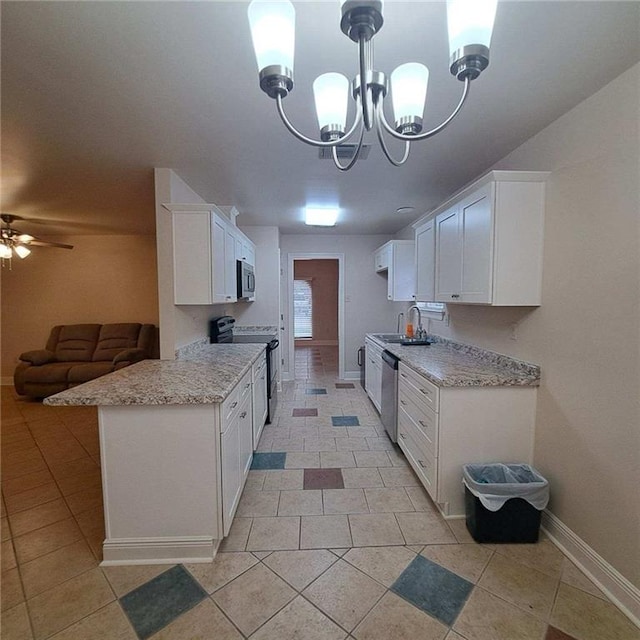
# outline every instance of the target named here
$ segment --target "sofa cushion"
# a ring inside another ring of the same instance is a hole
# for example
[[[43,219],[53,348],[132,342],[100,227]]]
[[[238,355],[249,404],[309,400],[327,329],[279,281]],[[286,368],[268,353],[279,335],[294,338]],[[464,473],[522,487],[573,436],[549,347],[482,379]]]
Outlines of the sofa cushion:
[[[60,362],[90,362],[94,353],[101,325],[97,324],[80,324],[76,325],[66,325],[62,326],[59,332],[58,339],[55,349],[56,359]]]
[[[54,362],[41,366],[31,366],[26,369],[23,374],[25,383],[49,384],[56,383],[66,383],[69,370],[78,363],[68,362]]]
[[[89,363],[76,363],[69,369],[67,379],[70,384],[77,384],[89,381],[112,372],[114,369],[112,362],[93,362]]]
[[[54,353],[46,349],[39,350],[33,350],[20,354],[19,359],[25,362],[27,362],[33,365],[40,366],[55,361],[56,357]]]
[[[107,361],[111,362],[117,354],[126,349],[134,348],[138,346],[138,337],[140,332],[141,324],[137,323],[120,323],[116,324],[104,324],[100,330],[96,348],[92,358],[93,362]]]

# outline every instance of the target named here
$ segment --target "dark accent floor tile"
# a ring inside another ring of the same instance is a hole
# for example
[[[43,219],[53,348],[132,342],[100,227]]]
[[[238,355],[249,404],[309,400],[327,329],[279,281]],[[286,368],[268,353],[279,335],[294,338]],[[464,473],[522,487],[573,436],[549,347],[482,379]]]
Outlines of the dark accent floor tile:
[[[251,469],[258,470],[264,470],[283,469],[285,468],[286,452],[254,452]]]
[[[344,483],[341,469],[337,468],[313,468],[311,469],[304,469],[304,478],[303,489],[344,489]]]
[[[309,388],[305,390],[305,394],[308,395],[324,395],[328,394],[326,388]]]
[[[130,592],[120,599],[120,603],[133,626],[139,638],[144,640],[166,626],[183,613],[189,610],[207,597],[207,593],[181,565],[177,565]]]
[[[450,627],[454,622],[472,590],[474,585],[461,577],[421,556],[417,556],[403,572],[391,587],[392,591],[403,598]]]
[[[318,412],[317,408],[294,408],[292,411],[292,417],[318,417]]]
[[[569,635],[552,626],[549,626],[547,632],[545,636],[545,640],[577,640],[574,636]]]
[[[359,426],[360,424],[357,416],[331,416],[332,426],[337,427]]]
[[[338,389],[354,389],[355,385],[352,383],[335,383],[335,388]]]

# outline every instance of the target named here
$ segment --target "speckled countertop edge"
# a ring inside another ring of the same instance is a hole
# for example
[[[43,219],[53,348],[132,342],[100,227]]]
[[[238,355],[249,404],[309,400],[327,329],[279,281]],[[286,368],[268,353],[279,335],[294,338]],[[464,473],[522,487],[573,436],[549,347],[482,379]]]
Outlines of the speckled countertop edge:
[[[44,399],[44,404],[58,406],[92,405],[113,406],[127,405],[202,404],[212,404],[222,402],[265,350],[265,344],[214,344],[198,341],[197,346],[188,345],[189,349],[183,350],[179,360],[146,360]]]
[[[508,356],[444,338],[436,335],[429,335],[428,339],[434,342],[429,346],[404,346],[392,343],[386,343],[379,339],[375,338],[375,334],[366,334],[375,342],[399,358],[403,362],[435,384],[442,387],[499,386],[540,386],[540,369],[537,365],[515,359]]]

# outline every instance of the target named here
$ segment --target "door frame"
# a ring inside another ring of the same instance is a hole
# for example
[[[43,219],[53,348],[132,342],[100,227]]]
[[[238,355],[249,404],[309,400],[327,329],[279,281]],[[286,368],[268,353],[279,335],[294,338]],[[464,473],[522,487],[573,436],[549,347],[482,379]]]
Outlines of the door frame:
[[[287,380],[295,379],[295,346],[293,326],[294,307],[293,298],[294,264],[295,260],[310,260],[321,259],[338,261],[338,377],[344,380],[344,365],[345,361],[344,352],[344,337],[345,333],[344,318],[344,299],[345,295],[344,276],[345,253],[339,253],[289,252],[287,256],[287,289],[288,293],[287,308],[288,317],[285,326],[285,333],[288,350],[288,365]]]

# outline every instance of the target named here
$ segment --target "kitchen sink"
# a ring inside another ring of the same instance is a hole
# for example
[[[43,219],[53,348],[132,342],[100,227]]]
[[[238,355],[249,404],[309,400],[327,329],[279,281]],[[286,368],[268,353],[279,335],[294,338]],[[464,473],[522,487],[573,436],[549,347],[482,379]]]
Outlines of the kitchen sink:
[[[375,338],[387,343],[400,343],[405,340],[405,336],[401,334],[373,334]]]

